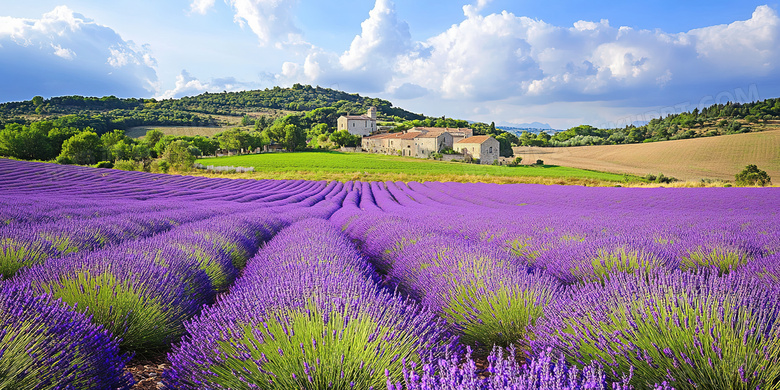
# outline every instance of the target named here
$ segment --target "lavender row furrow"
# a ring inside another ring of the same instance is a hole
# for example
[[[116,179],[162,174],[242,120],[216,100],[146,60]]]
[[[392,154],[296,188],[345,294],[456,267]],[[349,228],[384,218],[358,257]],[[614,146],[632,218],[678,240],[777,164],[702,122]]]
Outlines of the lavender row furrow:
[[[225,291],[233,282],[248,258],[254,255],[260,244],[271,237],[283,224],[278,218],[261,211],[217,217],[184,225],[167,233],[105,249],[53,258],[21,272],[7,283],[21,286],[34,295],[51,295],[92,316],[94,322],[102,325],[122,340],[120,345],[124,350],[135,351],[160,350],[182,334],[184,321],[198,313],[203,305],[211,303],[219,292]]]
[[[325,220],[310,219],[293,224],[281,232],[249,263],[244,275],[224,298],[186,325],[188,334],[169,356],[173,368],[165,373],[167,383],[172,387],[186,389],[206,388],[221,389],[248,388],[300,388],[304,389],[343,388],[379,389],[384,387],[387,375],[397,380],[402,377],[404,364],[414,361],[419,364],[429,357],[442,356],[453,341],[435,315],[402,298],[379,287],[373,269],[350,242]]]

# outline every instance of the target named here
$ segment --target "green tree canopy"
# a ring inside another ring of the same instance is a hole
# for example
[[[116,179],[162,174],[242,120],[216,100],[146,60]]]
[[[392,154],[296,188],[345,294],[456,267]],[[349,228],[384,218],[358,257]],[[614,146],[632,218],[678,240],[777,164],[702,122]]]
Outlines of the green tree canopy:
[[[215,137],[218,142],[221,149],[230,150],[249,149],[250,138],[247,132],[237,128],[233,128],[225,131],[219,134]]]
[[[64,141],[72,137],[80,132],[80,130],[76,128],[70,127],[55,127],[48,131],[48,136],[52,149],[53,155],[60,155]]]
[[[287,124],[284,129],[285,133],[284,140],[285,147],[290,151],[293,151],[305,145],[306,139],[305,133],[302,128],[296,125],[292,124]]]
[[[515,156],[512,147],[512,141],[509,133],[503,133],[495,136],[495,138],[499,143],[499,155],[502,157],[510,157]]]
[[[0,131],[0,155],[8,156],[23,159],[28,159],[48,160],[54,157],[53,150],[48,137],[48,131],[45,127],[37,126],[24,126],[16,124],[8,124],[6,128]]]
[[[70,159],[73,163],[83,165],[91,165],[99,161],[103,153],[103,147],[99,136],[94,131],[86,130],[70,138],[63,143],[62,150],[59,156]]]
[[[746,166],[746,168],[735,176],[737,186],[753,186],[757,185],[762,186],[771,185],[771,179],[767,172],[759,169],[757,165],[751,164]]]
[[[144,141],[148,146],[151,149],[161,140],[165,133],[157,129],[151,129],[147,131],[144,137]]]
[[[168,163],[171,168],[178,171],[186,171],[190,170],[196,159],[191,153],[189,149],[190,147],[189,143],[183,140],[176,140],[168,145],[162,155],[162,159]]]
[[[340,147],[354,147],[358,145],[361,141],[361,137],[356,135],[351,134],[346,130],[341,130],[333,132],[330,136],[330,141],[334,143]]]

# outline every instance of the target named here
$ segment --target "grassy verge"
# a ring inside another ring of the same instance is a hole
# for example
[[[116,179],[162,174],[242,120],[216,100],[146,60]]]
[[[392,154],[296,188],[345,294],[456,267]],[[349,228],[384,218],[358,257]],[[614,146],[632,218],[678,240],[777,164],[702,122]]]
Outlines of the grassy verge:
[[[482,165],[438,161],[361,153],[319,152],[303,152],[299,153],[280,153],[236,156],[204,159],[197,161],[205,165],[255,167],[255,173],[227,174],[217,174],[202,172],[189,173],[197,176],[263,179],[290,179],[351,181],[420,181],[483,182],[504,184],[516,183],[558,184],[600,186],[612,186],[644,181],[638,177],[550,165],[542,166],[523,166],[517,167]]]

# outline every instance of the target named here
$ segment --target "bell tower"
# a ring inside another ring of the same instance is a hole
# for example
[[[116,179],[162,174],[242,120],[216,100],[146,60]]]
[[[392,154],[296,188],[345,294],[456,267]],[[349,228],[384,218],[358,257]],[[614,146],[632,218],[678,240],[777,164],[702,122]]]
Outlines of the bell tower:
[[[368,110],[367,112],[367,116],[373,120],[376,120],[377,118],[377,109],[375,106],[371,106]]]

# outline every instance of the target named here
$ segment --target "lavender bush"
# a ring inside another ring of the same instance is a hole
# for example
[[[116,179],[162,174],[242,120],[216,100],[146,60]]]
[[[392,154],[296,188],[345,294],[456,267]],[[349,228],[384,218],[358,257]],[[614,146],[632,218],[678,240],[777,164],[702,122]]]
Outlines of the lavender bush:
[[[130,357],[119,352],[118,344],[111,334],[99,326],[92,324],[89,317],[71,310],[61,302],[46,295],[34,296],[12,284],[0,284],[0,389],[128,389],[132,384],[132,377],[122,370]]]
[[[666,381],[677,389],[708,388],[750,389],[774,387],[780,380],[780,345],[777,341],[780,325],[778,318],[780,295],[777,288],[760,288],[750,276],[734,274],[719,277],[715,274],[697,274],[677,272],[669,274],[660,273],[640,274],[617,274],[604,284],[590,284],[570,289],[566,299],[555,302],[535,328],[538,339],[532,343],[537,351],[549,348],[567,355],[569,362],[581,364],[596,360],[617,376],[633,370],[632,385],[643,386]]]
[[[208,277],[201,271],[184,262],[173,262],[167,266],[161,266],[139,256],[125,255],[121,252],[104,251],[82,255],[75,255],[53,260],[27,270],[14,279],[15,283],[23,285],[33,294],[48,294],[73,306],[75,310],[87,313],[95,323],[100,324],[122,339],[122,349],[134,351],[155,350],[164,347],[183,332],[183,321],[197,313],[202,305],[210,302],[214,295]]]

